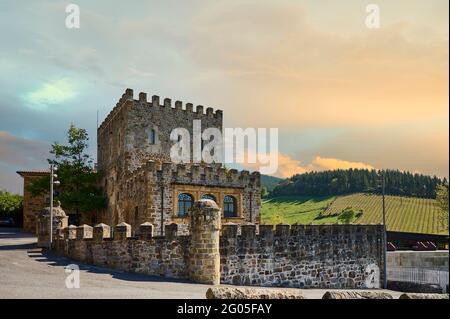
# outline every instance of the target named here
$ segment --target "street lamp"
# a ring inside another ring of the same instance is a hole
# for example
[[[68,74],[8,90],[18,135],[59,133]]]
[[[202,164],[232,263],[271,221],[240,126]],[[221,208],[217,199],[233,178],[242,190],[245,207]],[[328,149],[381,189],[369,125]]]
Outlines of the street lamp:
[[[52,244],[53,230],[53,207],[54,185],[60,185],[60,182],[55,178],[59,177],[55,173],[58,169],[57,165],[51,164],[50,167],[50,234],[49,239],[50,243],[49,248],[51,249]]]

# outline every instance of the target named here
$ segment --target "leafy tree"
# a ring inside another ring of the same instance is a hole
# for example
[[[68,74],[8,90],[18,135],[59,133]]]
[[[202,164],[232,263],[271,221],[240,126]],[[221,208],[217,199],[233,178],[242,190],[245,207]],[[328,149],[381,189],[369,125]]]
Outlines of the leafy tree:
[[[447,181],[438,178],[419,174],[413,174],[409,172],[402,172],[398,170],[381,170],[353,169],[343,170],[339,170],[316,172],[311,172],[295,175],[279,183],[270,194],[272,196],[284,196],[288,195],[309,196],[331,196],[348,194],[358,192],[377,193],[381,193],[381,177],[385,175],[385,192],[389,195],[406,196],[426,198],[436,198],[436,186]]]
[[[21,225],[23,221],[22,207],[23,201],[23,197],[17,194],[13,194],[6,191],[0,189],[0,217],[2,216],[6,217],[10,217],[14,218],[14,220],[17,226]]]
[[[75,211],[78,216],[80,212],[93,212],[105,207],[106,201],[99,183],[101,178],[100,174],[94,171],[91,158],[86,152],[88,145],[88,135],[85,129],[77,128],[72,124],[67,133],[67,144],[61,144],[57,142],[52,144],[50,152],[54,157],[48,160],[49,164],[57,165],[58,169],[56,173],[61,184],[56,188],[55,200],[59,200],[64,208],[71,211]],[[29,189],[33,196],[49,191],[50,177],[46,176],[36,180],[30,185]]]
[[[338,219],[341,222],[345,224],[350,224],[354,219],[359,217],[362,215],[362,211],[360,211],[357,213],[356,214],[352,207],[347,207],[339,214]]]
[[[22,202],[23,198],[21,195],[15,194],[2,190],[0,190],[0,215],[9,215],[14,214],[22,209]]]
[[[439,185],[436,187],[436,202],[438,207],[440,208],[438,217],[439,223],[441,226],[443,230],[448,232],[449,228],[449,187],[448,183],[444,183]]]

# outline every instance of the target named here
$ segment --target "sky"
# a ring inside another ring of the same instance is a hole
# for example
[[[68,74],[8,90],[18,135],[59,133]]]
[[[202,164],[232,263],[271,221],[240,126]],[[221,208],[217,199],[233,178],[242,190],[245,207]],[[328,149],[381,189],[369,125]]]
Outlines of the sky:
[[[342,168],[391,168],[445,177],[449,176],[449,115],[448,84],[449,5],[447,0],[384,0],[364,1],[304,0],[148,1],[72,1],[80,7],[80,29],[68,29],[65,25],[67,1],[17,1],[1,0],[0,9],[0,188],[22,193],[22,181],[16,170],[46,169],[51,142],[65,140],[65,132],[71,123],[88,130],[90,141],[89,152],[95,157],[97,110],[101,122],[127,88],[160,96],[224,110],[224,127],[279,128],[279,169],[275,175],[282,177],[309,171]],[[370,2],[380,7],[380,28],[370,29],[364,24],[368,14],[365,9]]]

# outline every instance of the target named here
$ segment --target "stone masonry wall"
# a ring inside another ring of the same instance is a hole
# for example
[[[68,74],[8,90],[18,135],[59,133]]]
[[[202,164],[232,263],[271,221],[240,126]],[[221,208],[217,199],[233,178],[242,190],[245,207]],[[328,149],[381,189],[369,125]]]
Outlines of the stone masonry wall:
[[[355,288],[380,287],[383,275],[379,276],[376,270],[383,271],[383,226],[373,225],[291,225],[277,225],[276,230],[270,225],[259,225],[259,235],[255,231],[255,225],[241,225],[241,236],[237,235],[237,225],[223,225],[220,244],[221,264],[221,283],[226,284],[264,286],[277,286],[307,288]]]
[[[161,164],[151,160],[140,166],[123,180],[117,188],[121,198],[118,206],[123,213],[123,220],[136,228],[140,223],[147,222],[153,223],[155,234],[163,235],[164,226],[176,222],[179,226],[179,234],[188,235],[189,218],[182,220],[176,217],[176,189],[183,186],[192,188],[199,187],[213,192],[214,188],[233,191],[233,195],[237,195],[240,215],[235,222],[239,223],[250,222],[259,223],[260,201],[260,174],[256,172],[250,174],[248,171],[226,170],[220,165],[209,165],[175,164],[166,162]],[[218,205],[222,207],[220,199]]]
[[[38,172],[17,172],[24,178],[23,201],[23,229],[24,231],[36,233],[37,217],[44,207],[48,206],[49,200],[49,194],[45,193],[41,195],[33,196],[28,190],[29,185],[35,180],[44,176],[49,174],[48,173]]]
[[[238,225],[223,224],[221,237],[211,241],[211,245],[219,242],[220,266],[216,269],[221,284],[310,288],[379,288],[384,277],[383,270],[383,225],[292,225],[277,225],[275,230],[269,225],[260,225],[258,234],[256,225],[241,225],[241,235],[238,235]],[[76,227],[70,226],[60,232],[65,236],[56,238],[54,242],[55,250],[76,260],[100,266],[151,275],[191,280],[195,281],[200,277],[205,282],[200,272],[205,269],[205,275],[214,283],[216,279],[210,271],[216,268],[196,268],[194,277],[192,265],[198,265],[194,258],[200,257],[202,265],[209,265],[208,255],[196,255],[191,248],[198,247],[198,242],[193,247],[191,236],[177,236],[177,224],[166,225],[165,236],[153,236],[153,225],[145,223],[140,226],[138,236],[131,237],[131,226],[122,222],[114,228],[114,237],[110,238],[110,227],[102,223],[93,228],[86,225]],[[215,254],[210,254],[212,265],[218,265],[213,260]],[[201,235],[197,238],[207,238]]]
[[[187,236],[175,236],[176,230],[176,225],[168,225],[167,235],[164,237],[158,236],[154,238],[151,234],[151,230],[148,232],[141,232],[139,236],[131,236],[131,226],[124,223],[117,225],[114,231],[114,237],[100,235],[95,231],[100,228],[100,232],[110,233],[109,226],[103,224],[95,227],[93,233],[83,234],[83,229],[92,227],[85,225],[74,228],[72,234],[67,228],[64,238],[57,239],[54,243],[56,251],[78,261],[93,264],[99,266],[126,271],[171,278],[187,278],[188,271],[187,267],[189,255],[189,246],[190,238]],[[121,232],[119,227],[125,227],[129,231]],[[149,226],[152,228],[151,224],[144,224],[143,227]]]

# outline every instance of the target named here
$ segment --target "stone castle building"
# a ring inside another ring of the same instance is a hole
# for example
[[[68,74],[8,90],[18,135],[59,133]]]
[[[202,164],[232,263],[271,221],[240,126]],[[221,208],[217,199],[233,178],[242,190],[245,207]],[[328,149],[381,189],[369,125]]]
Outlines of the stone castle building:
[[[172,104],[170,99],[164,99],[161,104],[159,96],[153,96],[149,102],[146,93],[139,93],[138,99],[134,99],[133,90],[127,89],[115,106],[97,130],[97,170],[103,174],[103,186],[107,199],[107,208],[102,212],[91,214],[82,214],[80,223],[96,224],[101,222],[114,225],[124,222],[131,224],[135,230],[140,223],[151,222],[155,228],[155,234],[164,235],[164,226],[176,222],[180,233],[187,233],[189,222],[188,211],[195,201],[201,199],[213,199],[221,209],[223,222],[233,222],[239,224],[251,222],[258,224],[260,216],[260,175],[257,171],[251,174],[247,171],[228,170],[220,163],[213,164],[197,163],[176,164],[170,161],[170,150],[174,142],[170,140],[170,134],[174,128],[186,128],[193,136],[193,120],[201,120],[201,129],[214,128],[223,129],[223,111],[199,106],[193,107],[192,103],[186,103],[185,108],[179,100]],[[34,177],[34,172],[18,172],[24,179],[24,214],[26,222],[24,228],[28,230],[35,230],[35,217],[45,205],[44,198],[32,199],[25,187]],[[35,207],[34,202],[39,202],[41,207]]]
[[[186,128],[193,136],[193,120],[201,120],[202,131],[207,128],[217,128],[222,130],[223,122],[223,111],[209,108],[204,112],[203,106],[197,106],[194,111],[192,103],[187,103],[183,109],[181,101],[176,101],[173,107],[170,99],[164,99],[161,104],[159,96],[153,96],[149,102],[146,93],[139,93],[138,99],[133,99],[133,90],[127,89],[111,112],[97,130],[98,156],[97,169],[104,174],[103,184],[108,200],[108,207],[96,222],[100,221],[115,225],[123,221],[135,227],[145,222],[151,222],[155,228],[155,232],[163,235],[165,225],[176,223],[180,232],[187,232],[189,221],[188,210],[196,200],[204,198],[215,200],[222,212],[224,222],[231,221],[238,223],[252,222],[259,223],[260,213],[260,175],[257,171],[251,174],[247,171],[228,170],[220,163],[209,165],[202,163],[175,164],[170,161],[170,150],[174,142],[170,140],[171,131],[176,128]]]

